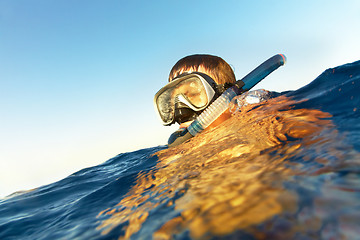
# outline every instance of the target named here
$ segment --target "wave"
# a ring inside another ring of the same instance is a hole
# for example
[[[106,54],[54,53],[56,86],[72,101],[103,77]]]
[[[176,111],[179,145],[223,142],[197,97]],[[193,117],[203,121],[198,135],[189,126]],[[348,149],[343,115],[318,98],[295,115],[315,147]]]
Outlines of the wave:
[[[327,70],[309,84],[295,91],[272,93],[274,97],[264,102],[245,106],[228,120],[216,127],[205,131],[182,145],[169,149],[165,145],[121,154],[102,164],[79,171],[58,182],[31,190],[14,194],[0,201],[0,239],[207,239],[298,239],[311,238],[356,239],[360,233],[358,229],[359,215],[360,129],[359,116],[360,96],[360,61]]]

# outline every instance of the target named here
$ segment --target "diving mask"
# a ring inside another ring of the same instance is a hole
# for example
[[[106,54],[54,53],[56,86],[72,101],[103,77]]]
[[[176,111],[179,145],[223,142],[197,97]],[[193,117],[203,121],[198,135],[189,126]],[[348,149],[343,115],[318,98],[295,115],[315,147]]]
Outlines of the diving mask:
[[[223,85],[217,85],[215,81],[212,78],[205,74],[197,72],[190,73],[186,73],[179,76],[162,88],[155,94],[154,103],[156,110],[164,126],[165,125],[170,125],[176,122],[180,123],[195,119],[215,98],[221,94],[220,90]]]

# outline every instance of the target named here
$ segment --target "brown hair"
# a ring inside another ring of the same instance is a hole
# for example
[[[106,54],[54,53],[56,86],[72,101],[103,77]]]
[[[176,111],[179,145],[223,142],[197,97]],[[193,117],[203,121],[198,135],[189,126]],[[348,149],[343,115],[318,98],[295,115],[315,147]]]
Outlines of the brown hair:
[[[170,72],[169,77],[169,81],[171,81],[176,77],[181,74],[185,72],[191,72],[195,71],[204,73],[212,77],[214,81],[218,84],[230,83],[234,83],[236,80],[235,75],[231,67],[226,61],[219,57],[211,55],[200,54],[193,55],[187,56],[179,60],[173,67]]]

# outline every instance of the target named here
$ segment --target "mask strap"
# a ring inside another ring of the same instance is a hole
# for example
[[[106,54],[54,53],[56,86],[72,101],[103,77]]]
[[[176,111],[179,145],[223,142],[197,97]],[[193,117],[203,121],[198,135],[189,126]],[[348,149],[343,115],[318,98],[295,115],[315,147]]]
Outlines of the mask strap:
[[[218,92],[221,94],[227,90],[229,88],[235,85],[235,83],[229,83],[227,82],[223,84],[218,84],[217,87]]]

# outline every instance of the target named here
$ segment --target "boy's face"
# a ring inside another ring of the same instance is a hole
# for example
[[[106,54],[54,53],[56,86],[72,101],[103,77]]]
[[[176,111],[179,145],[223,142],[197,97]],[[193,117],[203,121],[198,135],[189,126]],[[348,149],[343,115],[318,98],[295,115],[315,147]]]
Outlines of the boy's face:
[[[190,102],[196,106],[204,106],[207,102],[207,97],[206,92],[202,91],[202,87],[197,85],[197,83],[192,81],[190,82],[185,80],[184,82],[180,84],[172,94],[172,99],[175,99],[176,96],[181,94],[187,98]]]
[[[206,94],[205,93],[198,90],[196,86],[187,84],[183,84],[182,86],[178,88],[178,91],[174,91],[173,94],[172,99],[174,99],[176,95],[183,93],[185,93],[192,102],[197,104],[198,106],[202,106],[206,104],[207,98]],[[217,83],[217,79],[213,76],[213,74],[201,65],[197,67],[186,68],[180,70],[170,81],[171,81],[183,73],[198,72],[204,73],[205,74],[209,76]],[[189,126],[193,121],[188,121],[180,124],[180,128],[185,128]],[[191,95],[188,93],[192,93]]]

